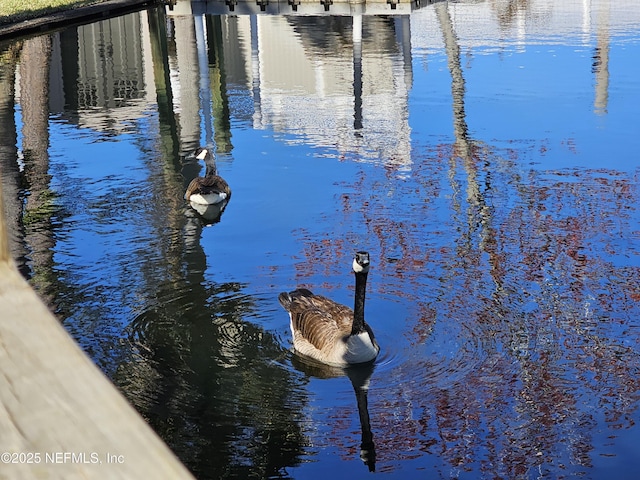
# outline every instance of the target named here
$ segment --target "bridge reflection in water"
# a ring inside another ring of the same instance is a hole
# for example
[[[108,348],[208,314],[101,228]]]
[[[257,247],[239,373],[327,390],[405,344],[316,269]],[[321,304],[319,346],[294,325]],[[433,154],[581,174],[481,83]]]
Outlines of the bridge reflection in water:
[[[294,132],[298,137],[318,146],[336,146],[342,154],[356,153],[372,160],[390,159],[397,165],[410,165],[410,128],[408,122],[408,93],[412,85],[410,13],[411,4],[384,10],[361,4],[339,4],[327,14],[322,10],[310,10],[316,4],[302,4],[294,15],[261,15],[254,2],[242,2],[235,7],[235,15],[226,15],[230,8],[223,2],[181,2],[168,12],[174,30],[168,33],[176,48],[178,64],[175,74],[176,105],[180,105],[183,120],[191,123],[190,133],[202,120],[200,111],[206,116],[211,112],[199,104],[188,104],[193,99],[208,99],[209,82],[224,82],[213,105],[213,121],[206,117],[202,123],[210,130],[204,132],[205,141],[214,143],[220,153],[232,150],[229,137],[223,138],[229,98],[233,96],[236,104],[250,101],[249,109],[234,111],[234,120],[258,129],[271,128],[280,132]],[[277,13],[283,10],[276,3],[267,5],[266,13]],[[192,94],[195,88],[200,88],[200,95]],[[223,105],[214,105],[218,99]]]

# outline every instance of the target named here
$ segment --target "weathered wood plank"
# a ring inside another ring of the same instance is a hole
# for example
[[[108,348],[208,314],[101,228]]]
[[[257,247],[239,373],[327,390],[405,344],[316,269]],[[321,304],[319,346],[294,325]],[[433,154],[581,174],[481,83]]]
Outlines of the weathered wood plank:
[[[0,479],[141,479],[180,479],[193,478],[168,448],[77,345],[17,271],[10,257],[0,191]]]

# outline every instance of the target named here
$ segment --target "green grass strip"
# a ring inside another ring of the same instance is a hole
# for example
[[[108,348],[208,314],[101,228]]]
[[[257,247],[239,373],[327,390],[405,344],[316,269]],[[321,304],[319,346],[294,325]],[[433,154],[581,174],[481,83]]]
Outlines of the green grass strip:
[[[0,0],[0,24],[14,23],[47,14],[75,8],[82,6],[101,3],[101,0],[4,0]]]

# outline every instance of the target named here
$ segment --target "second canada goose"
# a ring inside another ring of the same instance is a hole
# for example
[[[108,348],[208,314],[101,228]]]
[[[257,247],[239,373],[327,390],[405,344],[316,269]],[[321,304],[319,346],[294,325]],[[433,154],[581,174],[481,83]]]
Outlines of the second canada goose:
[[[185,199],[193,203],[201,205],[209,205],[218,204],[223,202],[227,204],[231,196],[231,191],[226,181],[217,174],[214,156],[207,147],[200,147],[194,153],[196,159],[204,161],[206,168],[205,177],[197,177],[192,180],[188,186],[185,195]]]
[[[323,296],[315,295],[307,289],[302,288],[289,292],[282,292],[278,298],[280,303],[289,314],[294,347],[299,353],[326,364],[341,366],[369,362],[376,358],[380,349],[372,330],[364,319],[365,292],[370,260],[368,252],[358,251],[352,263],[356,281],[354,310]]]

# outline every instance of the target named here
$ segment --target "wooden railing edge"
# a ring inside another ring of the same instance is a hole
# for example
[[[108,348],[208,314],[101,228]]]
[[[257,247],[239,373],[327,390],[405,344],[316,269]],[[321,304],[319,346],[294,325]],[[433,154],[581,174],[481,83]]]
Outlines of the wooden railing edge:
[[[130,479],[189,479],[194,478],[168,447],[75,342],[19,273],[10,256],[0,190],[0,478],[21,479],[125,478]]]

